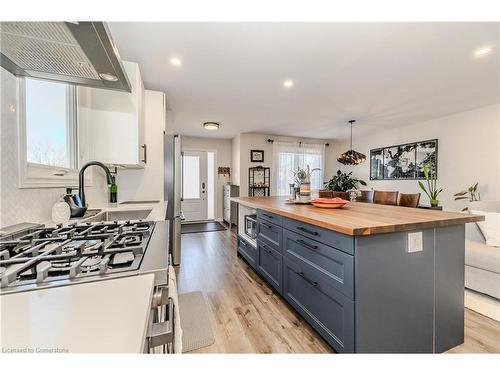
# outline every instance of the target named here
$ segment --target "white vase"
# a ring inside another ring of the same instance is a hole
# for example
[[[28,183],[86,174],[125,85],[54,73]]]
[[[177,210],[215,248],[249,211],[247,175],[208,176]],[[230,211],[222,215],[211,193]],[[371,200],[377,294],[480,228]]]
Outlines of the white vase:
[[[70,210],[70,206],[65,202],[61,199],[53,205],[52,210],[52,221],[55,223],[64,223],[68,221],[69,221],[71,213]]]

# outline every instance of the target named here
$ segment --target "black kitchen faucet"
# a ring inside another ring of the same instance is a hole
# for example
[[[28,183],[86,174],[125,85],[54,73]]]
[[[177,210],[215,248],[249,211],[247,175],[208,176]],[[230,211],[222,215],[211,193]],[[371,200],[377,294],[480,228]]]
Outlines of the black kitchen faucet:
[[[93,165],[101,167],[105,172],[107,180],[107,184],[110,185],[112,184],[112,176],[110,170],[103,163],[96,161],[90,161],[82,166],[79,172],[79,184],[78,197],[76,200],[72,197],[76,204],[73,208],[70,203],[71,213],[71,217],[83,217],[87,209],[84,190],[84,177],[85,171],[88,167]]]

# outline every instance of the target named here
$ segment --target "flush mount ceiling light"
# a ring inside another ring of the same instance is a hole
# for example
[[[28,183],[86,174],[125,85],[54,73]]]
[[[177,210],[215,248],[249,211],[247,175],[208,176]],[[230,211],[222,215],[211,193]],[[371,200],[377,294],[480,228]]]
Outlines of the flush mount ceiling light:
[[[175,66],[179,66],[183,63],[182,62],[179,58],[175,57],[174,57],[170,59],[170,63]]]
[[[219,129],[220,125],[219,123],[213,122],[204,122],[203,124],[203,128],[207,130],[215,130]]]
[[[488,46],[486,46],[478,49],[474,52],[474,56],[477,58],[482,57],[487,55],[492,52],[492,47]]]
[[[283,82],[283,86],[286,88],[290,88],[293,87],[294,83],[292,80],[286,80]]]
[[[106,81],[114,82],[118,81],[118,79],[115,75],[108,73],[99,73],[99,77],[102,79]]]
[[[350,132],[351,130],[350,137],[350,149],[342,154],[337,158],[337,161],[345,165],[357,165],[365,161],[366,160],[366,156],[365,155],[354,150],[353,151],[352,142],[352,126],[355,121],[356,120],[350,120],[349,123],[351,127]]]

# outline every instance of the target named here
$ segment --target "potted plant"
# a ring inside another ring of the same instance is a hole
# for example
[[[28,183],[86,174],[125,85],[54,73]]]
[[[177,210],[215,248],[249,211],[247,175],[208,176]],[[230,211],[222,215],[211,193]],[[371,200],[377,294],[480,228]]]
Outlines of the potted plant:
[[[353,189],[357,190],[358,183],[364,186],[367,185],[365,181],[352,177],[352,171],[348,173],[342,173],[339,169],[336,174],[328,181],[324,183],[325,190],[337,192],[346,192]]]
[[[310,169],[309,165],[306,165],[306,169],[300,168],[297,169],[297,171],[292,171],[295,177],[296,183],[299,186],[300,190],[300,196],[310,196],[310,182],[311,176],[314,171],[319,171],[320,169],[321,168],[316,168]]]
[[[435,172],[435,168],[433,168],[433,161],[426,163],[425,162],[423,170],[427,185],[426,187],[422,181],[418,181],[419,186],[425,193],[429,198],[431,207],[437,207],[439,204],[438,195],[444,190],[442,189],[438,190],[437,185],[437,178]]]
[[[478,189],[478,181],[474,184],[467,188],[467,190],[454,194],[455,200],[458,200],[469,199],[469,202],[480,201],[481,197],[479,192]],[[467,211],[469,207],[466,207],[461,210],[463,211]]]

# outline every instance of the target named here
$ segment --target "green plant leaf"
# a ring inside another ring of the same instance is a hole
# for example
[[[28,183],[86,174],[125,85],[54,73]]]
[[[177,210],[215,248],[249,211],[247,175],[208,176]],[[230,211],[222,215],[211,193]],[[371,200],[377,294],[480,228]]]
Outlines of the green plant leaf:
[[[425,192],[426,192],[426,189],[424,185],[421,181],[418,181],[418,183],[421,189]]]
[[[432,198],[426,188],[422,181],[418,181],[418,183],[420,187],[429,198],[429,199],[433,199]]]

